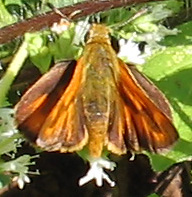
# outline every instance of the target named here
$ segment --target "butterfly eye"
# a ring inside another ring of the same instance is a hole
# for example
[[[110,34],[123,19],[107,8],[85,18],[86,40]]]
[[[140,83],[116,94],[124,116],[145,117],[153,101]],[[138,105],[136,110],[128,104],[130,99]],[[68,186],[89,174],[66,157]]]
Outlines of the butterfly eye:
[[[120,47],[118,40],[113,36],[111,36],[111,44],[116,53],[120,52],[119,51]]]

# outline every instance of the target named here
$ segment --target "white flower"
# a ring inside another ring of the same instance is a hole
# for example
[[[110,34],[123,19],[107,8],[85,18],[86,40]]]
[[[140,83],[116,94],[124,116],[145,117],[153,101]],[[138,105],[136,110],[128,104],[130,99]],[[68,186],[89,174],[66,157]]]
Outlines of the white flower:
[[[142,55],[140,49],[139,51],[138,44],[134,42],[133,43],[133,39],[128,39],[130,40],[126,41],[123,39],[122,38],[119,42],[120,48],[120,52],[119,50],[118,56],[125,59],[127,61],[134,64],[144,64],[145,62],[145,60],[146,54]]]
[[[107,169],[113,171],[116,166],[116,164],[115,163],[110,161],[103,158],[99,158],[97,159],[91,159],[89,160],[90,166],[90,168],[87,173],[84,177],[80,178],[79,183],[80,187],[81,186],[85,184],[94,179],[95,179],[97,187],[98,185],[100,188],[103,184],[103,180],[104,180],[112,187],[116,186],[115,185],[115,182],[111,180],[107,174],[105,173],[104,169]]]
[[[26,174],[22,174],[22,175],[17,176],[13,178],[13,181],[16,181],[18,185],[19,188],[22,189],[24,188],[25,183],[30,183],[30,179]]]
[[[90,28],[90,24],[89,24],[87,19],[84,21],[79,21],[75,27],[75,35],[73,39],[73,44],[76,45],[80,45],[78,44],[82,43],[84,44],[85,40],[85,37]]]
[[[70,26],[70,22],[65,19],[62,18],[59,23],[53,23],[52,27],[51,28],[52,31],[58,34],[60,34],[65,31],[68,30],[69,26]]]

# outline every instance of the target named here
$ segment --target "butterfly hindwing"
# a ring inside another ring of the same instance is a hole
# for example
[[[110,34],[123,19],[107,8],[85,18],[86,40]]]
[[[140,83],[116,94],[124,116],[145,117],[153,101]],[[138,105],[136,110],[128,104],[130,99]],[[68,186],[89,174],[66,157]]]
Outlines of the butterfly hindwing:
[[[125,124],[123,107],[121,104],[119,99],[115,99],[117,100],[112,104],[110,113],[110,117],[109,121],[110,123],[108,129],[108,134],[107,139],[108,137],[107,144],[107,149],[118,155],[125,154],[127,150],[126,151],[126,146],[124,140]]]

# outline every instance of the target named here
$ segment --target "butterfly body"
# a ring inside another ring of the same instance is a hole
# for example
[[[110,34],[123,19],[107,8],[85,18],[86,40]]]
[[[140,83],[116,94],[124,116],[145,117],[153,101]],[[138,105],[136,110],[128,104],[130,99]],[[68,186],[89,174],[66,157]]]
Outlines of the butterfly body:
[[[112,105],[115,101],[117,90],[116,84],[114,82],[116,75],[118,68],[118,63],[116,58],[116,55],[109,42],[108,34],[101,35],[95,36],[96,35],[91,35],[84,50],[84,55],[82,59],[82,64],[86,66],[84,76],[84,80],[83,87],[84,89],[82,95],[83,107],[86,121],[86,125],[89,132],[89,149],[92,156],[99,157],[102,153],[103,148],[107,142],[107,135],[108,129],[110,122],[110,116],[112,109]],[[94,40],[91,40],[93,36]],[[94,33],[94,31],[90,33]]]
[[[57,65],[46,74],[33,86],[24,95],[16,107],[16,119],[18,123],[18,127],[27,135],[33,136],[33,140],[36,141],[37,145],[49,151],[71,152],[80,150],[87,146],[91,157],[101,157],[103,150],[106,149],[116,154],[125,154],[127,150],[140,151],[144,149],[155,152],[168,147],[174,143],[178,137],[177,132],[170,120],[170,110],[167,101],[158,89],[132,66],[128,66],[118,58],[110,43],[108,28],[103,25],[95,24],[91,27],[89,39],[86,44],[83,55],[75,64]]]

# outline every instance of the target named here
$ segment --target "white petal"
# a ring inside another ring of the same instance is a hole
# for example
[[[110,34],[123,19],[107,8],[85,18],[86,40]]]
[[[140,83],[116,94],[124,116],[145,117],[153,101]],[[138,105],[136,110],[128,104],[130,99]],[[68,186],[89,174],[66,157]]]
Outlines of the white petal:
[[[107,175],[103,169],[107,169],[113,171],[116,165],[115,163],[105,159],[101,158],[98,159],[90,159],[90,168],[85,176],[80,179],[79,181],[79,185],[81,186],[85,184],[94,179],[95,179],[96,183],[97,186],[101,187],[103,184],[103,180],[104,180],[112,187],[116,186],[115,185],[115,182],[110,179],[108,175],[108,173]]]
[[[52,27],[51,28],[52,31],[58,34],[60,34],[68,29],[70,25],[70,22],[65,19],[61,19],[59,23],[53,23]]]
[[[134,41],[133,43],[133,39],[129,39],[127,42],[123,39],[122,38],[119,42],[120,46],[120,50],[118,54],[119,57],[124,58],[125,58],[125,60],[131,63],[138,64],[144,64],[145,62],[145,56],[141,55],[141,53],[139,49],[138,44],[137,45]]]
[[[23,179],[25,183],[30,183],[30,179],[27,175],[23,175]]]
[[[22,178],[18,178],[17,183],[19,188],[22,189],[24,188],[24,182]]]

